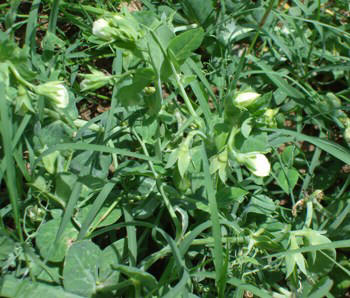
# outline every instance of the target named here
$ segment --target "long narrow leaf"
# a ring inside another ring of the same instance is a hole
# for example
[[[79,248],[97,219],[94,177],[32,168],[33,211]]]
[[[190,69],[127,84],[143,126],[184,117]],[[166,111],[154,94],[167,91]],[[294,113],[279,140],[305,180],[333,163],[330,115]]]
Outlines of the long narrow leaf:
[[[219,213],[217,205],[215,193],[210,173],[208,160],[205,147],[203,142],[201,152],[203,166],[205,185],[209,203],[210,216],[212,223],[212,232],[214,240],[214,261],[216,273],[216,280],[217,284],[220,281],[223,264],[223,249],[221,239],[221,229],[219,219]]]
[[[0,81],[0,93],[1,95],[0,99],[1,129],[0,127],[3,144],[4,156],[6,167],[6,183],[8,190],[14,218],[16,228],[19,238],[23,242],[22,229],[20,222],[20,214],[18,204],[19,197],[16,182],[16,170],[14,161],[12,153],[12,129],[11,125],[13,120],[9,117],[10,111],[9,104],[5,97],[6,93],[4,84]]]
[[[350,150],[338,144],[328,140],[314,137],[310,136],[290,130],[282,129],[265,129],[268,131],[272,131],[277,132],[283,135],[289,135],[294,137],[299,141],[306,141],[316,146],[335,157],[347,164],[350,164]]]
[[[48,31],[52,33],[55,33],[56,31],[56,26],[58,17],[60,2],[60,0],[54,0],[52,5],[50,14],[49,18]]]
[[[89,228],[96,216],[96,215],[112,190],[115,184],[110,182],[110,183],[105,184],[101,191],[95,200],[82,224],[77,240],[82,240],[86,235],[89,229]]]
[[[153,157],[149,157],[142,154],[132,152],[125,149],[121,149],[109,147],[101,145],[82,143],[76,142],[78,143],[70,143],[58,144],[51,147],[47,150],[41,154],[36,162],[40,161],[43,157],[57,150],[59,151],[62,150],[79,150],[92,151],[108,153],[114,153],[123,156],[125,156],[149,161],[158,162],[158,160],[157,159]]]

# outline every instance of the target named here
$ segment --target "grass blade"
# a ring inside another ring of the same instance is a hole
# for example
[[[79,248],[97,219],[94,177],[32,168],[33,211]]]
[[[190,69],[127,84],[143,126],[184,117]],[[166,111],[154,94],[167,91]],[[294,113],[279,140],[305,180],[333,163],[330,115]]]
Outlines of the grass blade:
[[[265,298],[271,298],[271,296],[265,292],[254,286],[246,283],[236,278],[228,278],[227,281],[230,284],[240,289],[251,292],[252,293],[258,297]],[[190,275],[193,277],[205,278],[214,279],[216,278],[215,273],[211,272],[201,271],[203,272],[198,272]]]
[[[216,200],[215,192],[209,169],[209,165],[206,150],[203,142],[201,150],[201,154],[203,165],[204,177],[206,189],[207,194],[209,203],[210,216],[212,224],[212,232],[214,240],[214,261],[216,273],[216,282],[218,287],[219,282],[221,279],[222,270],[223,266],[223,250],[221,236],[221,229],[219,219],[219,213]]]
[[[42,159],[42,157],[47,155],[57,150],[59,151],[62,150],[83,150],[100,152],[107,153],[114,153],[123,156],[125,156],[149,161],[158,162],[158,159],[141,154],[132,152],[128,150],[109,147],[102,145],[82,143],[77,142],[79,143],[70,143],[58,144],[51,147],[40,155],[40,157],[35,161],[38,162]]]
[[[13,153],[12,140],[11,142],[13,130],[12,127],[13,119],[11,119],[10,109],[8,101],[6,99],[6,90],[4,84],[0,81],[0,94],[2,94],[0,99],[1,129],[0,127],[3,144],[4,157],[6,172],[6,183],[12,208],[16,229],[20,240],[23,241],[22,227],[20,221],[20,214],[18,204],[19,197],[16,182],[16,172],[15,164],[12,153]]]
[[[89,228],[103,204],[112,190],[115,184],[110,182],[106,184],[105,185],[95,200],[82,224],[80,231],[78,235],[77,240],[81,240],[87,235],[88,231]]]
[[[31,8],[27,22],[25,40],[25,44],[34,52],[36,47],[35,36],[35,32],[38,15],[38,11],[40,6],[41,0],[34,0],[32,4]]]
[[[264,130],[277,132],[283,135],[287,135],[295,137],[298,141],[305,141],[310,143],[318,147],[331,155],[347,164],[350,164],[350,150],[340,145],[329,140],[314,137],[293,131],[284,129],[266,129]]]
[[[128,248],[129,254],[129,264],[132,266],[136,266],[137,262],[137,250],[138,252],[137,246],[136,231],[136,227],[134,226],[130,225],[126,227],[127,233]],[[123,208],[123,209],[124,216],[126,224],[128,222],[134,221],[133,220],[132,216],[127,208]]]
[[[73,186],[72,192],[69,198],[67,206],[58,230],[56,236],[55,240],[54,245],[56,245],[60,239],[66,227],[70,221],[72,217],[74,212],[74,208],[75,208],[79,198],[81,191],[82,187],[82,183],[78,182]]]
[[[55,34],[56,30],[57,21],[58,17],[60,2],[60,0],[54,0],[52,5],[51,12],[49,17],[48,32]]]

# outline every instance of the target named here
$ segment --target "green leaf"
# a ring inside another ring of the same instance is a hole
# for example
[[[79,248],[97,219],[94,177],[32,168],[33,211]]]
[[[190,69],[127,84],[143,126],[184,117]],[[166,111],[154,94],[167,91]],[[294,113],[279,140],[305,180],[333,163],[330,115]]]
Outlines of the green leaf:
[[[242,203],[244,199],[244,198],[249,192],[243,189],[236,187],[226,187],[217,192],[216,196],[218,204],[220,208],[224,208],[231,204],[236,203],[234,202]]]
[[[277,177],[277,181],[280,187],[288,194],[290,194],[293,190],[298,181],[299,175],[298,171],[294,168],[289,168],[291,169],[285,169],[283,172],[283,169],[281,169]]]
[[[312,252],[308,254],[308,265],[309,271],[319,274],[325,275],[329,273],[332,269],[336,260],[336,251],[334,248],[330,248],[323,251]],[[323,244],[330,244],[333,242],[325,236],[320,234],[319,232],[313,230],[309,230],[305,235],[304,241],[306,246],[313,246]],[[327,253],[327,256],[323,255]]]
[[[156,288],[158,283],[154,276],[142,270],[135,267],[131,267],[123,265],[114,265],[113,268],[128,276],[131,279],[138,281],[141,285],[146,287],[149,290]]]
[[[54,286],[43,283],[37,282],[32,282],[28,280],[18,279],[13,276],[8,275],[0,279],[1,286],[0,289],[0,296],[3,297],[24,298],[33,297],[39,297],[62,298],[81,298],[84,296],[75,295],[75,294],[64,291],[62,287]]]
[[[259,67],[264,71],[269,78],[279,89],[290,97],[293,98],[297,99],[301,99],[305,98],[304,94],[302,93],[297,89],[290,85],[287,81],[283,79],[279,73],[272,70],[273,69],[260,59],[257,58],[253,56],[249,56],[250,59]]]
[[[301,133],[290,130],[282,129],[264,129],[268,131],[273,131],[277,132],[281,134],[288,135],[295,137],[298,141],[306,141],[316,146],[342,161],[347,164],[350,164],[350,150],[338,144],[326,139],[323,139],[306,135]]]
[[[96,217],[98,213],[108,197],[108,196],[112,190],[115,184],[115,183],[110,182],[105,184],[103,188],[95,199],[89,211],[83,221],[78,235],[78,240],[82,240],[88,232],[90,227],[94,226],[92,224],[96,219]],[[118,216],[118,213],[115,215]],[[115,219],[114,217],[113,220]]]
[[[244,214],[253,213],[261,214],[267,216],[271,214],[276,210],[276,206],[273,200],[268,197],[265,195],[257,195],[253,196],[250,202],[244,211]]]
[[[241,132],[244,137],[247,138],[248,138],[253,128],[253,118],[247,118],[242,124],[241,128]]]
[[[117,97],[121,102],[124,106],[135,105],[139,105],[142,101],[142,96],[141,91],[152,82],[155,78],[153,70],[150,68],[140,68],[142,69],[137,69],[135,73],[131,77],[127,77],[118,82],[119,89],[117,93]]]
[[[7,62],[11,63],[22,76],[27,79],[33,79],[35,73],[31,70],[28,61],[29,53],[29,48],[26,47],[22,49],[18,47],[14,41],[10,39],[10,38],[5,32],[0,32],[0,45],[1,43],[0,52],[0,62]]]
[[[222,182],[225,183],[227,179],[228,158],[228,150],[226,149],[219,154],[212,157],[210,162],[210,166],[209,171],[210,169],[210,174],[213,174],[218,171],[219,176]]]
[[[297,155],[300,154],[300,149],[297,147],[293,145],[289,145],[291,146],[287,146],[283,151],[281,155],[283,162],[288,166],[294,165],[293,164],[294,160]]]
[[[263,133],[262,134],[256,135],[250,135],[244,142],[240,150],[242,153],[257,152],[266,152],[268,148],[268,141],[267,134]]]
[[[158,28],[154,30],[154,35],[150,33],[147,34],[144,39],[141,40],[139,46],[143,49],[146,60],[153,66],[155,71],[159,77],[161,76],[163,80],[168,77],[171,72],[164,56],[164,54],[160,46],[161,46],[165,49],[167,48],[170,41],[173,38],[174,34],[167,25],[163,24],[158,27]],[[158,40],[155,39],[155,35],[156,36]]]
[[[167,170],[167,168],[171,168],[176,162],[178,158],[178,149],[176,149],[172,151],[168,156],[168,160],[165,167]]]
[[[1,230],[0,233],[0,266],[2,266],[2,262],[6,260],[9,256],[10,253],[12,253],[15,247],[15,242],[9,237],[4,233]]]
[[[111,244],[104,249],[100,257],[99,266],[99,279],[102,283],[106,282],[106,283],[110,284],[113,279],[113,283],[118,283],[120,273],[112,268],[112,265],[120,264],[122,261],[126,251],[126,245],[125,239],[120,239]]]
[[[116,222],[121,216],[121,210],[117,208],[113,208],[112,210],[108,210],[110,209],[111,202],[109,202],[99,210],[90,226],[94,226],[98,223],[99,224],[95,227],[97,228],[107,226]],[[92,203],[79,209],[79,213],[77,215],[77,220],[81,223],[82,223],[88,214],[92,207]]]
[[[180,34],[172,39],[169,44],[168,49],[169,54],[171,52],[173,56],[180,65],[184,63],[185,61],[192,53],[195,50],[200,46],[203,40],[204,36],[204,31],[202,28],[192,29]]]
[[[53,246],[59,228],[60,222],[60,218],[49,221],[40,226],[36,239],[36,243],[39,249],[42,256],[50,261],[54,262],[58,262],[62,261],[69,247],[75,240],[77,238],[78,232],[73,225],[69,222],[67,225],[58,242]]]
[[[191,160],[191,156],[190,151],[187,145],[185,144],[181,144],[177,152],[179,153],[177,154],[178,160],[178,166],[179,172],[182,178],[183,178],[187,170]]]
[[[295,254],[286,256],[285,259],[287,270],[287,277],[288,277],[293,273],[295,266],[296,263],[298,267],[306,276],[307,272],[305,266],[305,260],[302,254],[301,253],[297,253]],[[289,249],[298,249],[299,247],[295,235],[291,234],[289,239],[290,243]]]
[[[101,255],[101,252],[98,246],[97,246],[89,240],[82,240],[74,243],[69,249],[67,255],[65,259],[63,273],[63,280],[64,288],[68,291],[81,296],[89,297],[95,293],[97,288],[96,283],[98,280],[97,276],[98,270],[99,259]]]
[[[224,261],[223,257],[224,255],[223,250],[221,228],[219,219],[219,215],[218,208],[216,198],[216,191],[214,187],[212,178],[210,174],[209,165],[207,154],[204,143],[202,143],[201,149],[201,153],[203,168],[206,193],[208,199],[209,205],[210,218],[212,223],[212,233],[214,240],[213,258],[215,267],[216,283],[219,283],[222,277],[223,272],[222,269],[224,265]]]
[[[312,298],[327,297],[331,290],[333,286],[334,282],[328,277],[323,277],[323,278],[316,282],[316,283],[313,287],[311,292],[308,294],[308,298]]]
[[[215,1],[213,0],[183,0],[181,4],[182,4],[184,11],[186,15],[192,22],[196,22],[203,25],[203,24],[208,25],[212,22],[214,22],[215,12]]]

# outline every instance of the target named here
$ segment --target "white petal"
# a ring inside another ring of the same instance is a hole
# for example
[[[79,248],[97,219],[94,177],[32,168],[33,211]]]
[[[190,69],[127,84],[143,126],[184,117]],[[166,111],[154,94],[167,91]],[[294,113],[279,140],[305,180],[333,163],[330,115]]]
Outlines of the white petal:
[[[56,106],[59,108],[65,108],[69,103],[69,95],[67,89],[63,86],[65,85],[58,85],[57,87],[57,91]]]
[[[109,26],[108,22],[106,20],[102,19],[98,19],[93,23],[93,27],[92,31],[94,35],[100,38],[105,39],[103,38],[108,38],[108,36],[105,31]]]
[[[253,164],[255,169],[256,170],[252,171],[254,175],[261,177],[264,177],[269,175],[271,167],[269,162],[265,155],[261,154],[257,154],[254,159],[251,160],[252,166]]]
[[[242,92],[244,93],[239,93],[235,99],[234,100],[235,104],[242,107],[246,107],[250,105],[256,101],[259,96],[261,95],[255,92]]]

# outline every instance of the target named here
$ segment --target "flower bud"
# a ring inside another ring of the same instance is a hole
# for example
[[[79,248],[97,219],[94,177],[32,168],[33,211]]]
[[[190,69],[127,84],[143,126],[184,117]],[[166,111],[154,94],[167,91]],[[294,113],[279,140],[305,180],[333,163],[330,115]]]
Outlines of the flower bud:
[[[239,163],[243,164],[255,175],[260,177],[264,177],[269,175],[271,167],[269,162],[265,155],[260,153],[255,152],[252,152],[248,153],[237,153],[235,157]]]
[[[81,91],[95,90],[100,88],[108,84],[111,80],[111,76],[106,75],[102,72],[96,70],[92,70],[92,74],[81,74],[81,75],[84,79],[80,84]]]
[[[130,14],[122,15],[124,14],[115,14],[115,15],[106,19],[99,19],[94,22],[92,31],[95,36],[103,40],[110,41],[135,42],[141,36],[140,32],[140,28],[138,23],[134,17]]]
[[[15,112],[22,116],[28,113],[29,112],[35,113],[35,111],[33,107],[27,91],[22,85],[19,85],[17,91],[16,101],[16,105]]]
[[[36,205],[34,206],[28,206],[26,212],[27,210],[27,214],[32,223],[41,223],[45,216],[45,210],[42,208]]]
[[[350,126],[349,126],[345,129],[344,134],[344,138],[348,145],[350,145]]]
[[[155,93],[156,92],[156,88],[152,86],[147,86],[142,90],[144,91],[146,95],[151,95]]]
[[[93,27],[92,31],[95,36],[103,40],[109,41],[110,40],[113,38],[113,31],[109,24],[109,22],[104,19],[98,19],[93,23]]]
[[[52,81],[40,85],[35,87],[35,92],[40,95],[44,96],[50,99],[51,99],[53,105],[57,107],[58,108],[64,109],[69,103],[69,97],[67,89],[65,87],[61,81]]]
[[[236,97],[235,97],[233,101],[234,105],[241,109],[247,108],[249,106],[256,102],[256,101],[261,95],[255,92],[240,92],[242,93],[238,93]]]
[[[278,108],[276,109],[267,109],[264,114],[263,116],[265,125],[268,127],[273,128],[277,127],[276,116],[278,113],[279,109]]]

